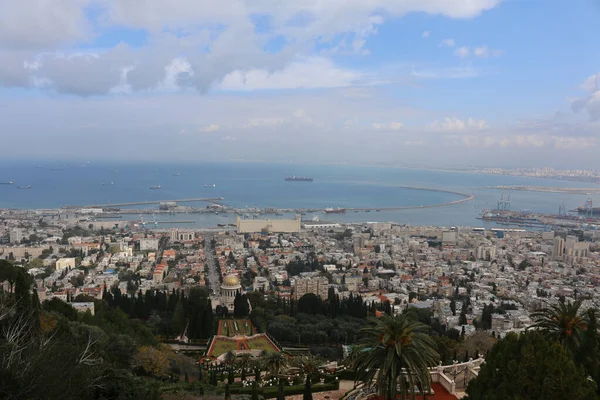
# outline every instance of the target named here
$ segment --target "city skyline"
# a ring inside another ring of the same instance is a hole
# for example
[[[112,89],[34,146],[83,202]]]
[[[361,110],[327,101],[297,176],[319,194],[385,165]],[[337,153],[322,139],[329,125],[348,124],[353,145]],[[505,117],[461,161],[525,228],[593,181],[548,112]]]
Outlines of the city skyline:
[[[600,55],[592,51],[600,8],[591,2],[545,2],[543,9],[538,2],[482,0],[466,0],[453,4],[435,1],[299,2],[232,2],[229,8],[214,2],[173,1],[167,7],[156,1],[120,3],[106,0],[65,2],[27,1],[0,4],[0,55],[5,61],[0,68],[0,126],[4,143],[11,151],[7,158],[34,158],[142,160],[253,160],[414,164],[435,166],[466,165],[528,167],[546,165],[563,168],[596,168],[595,156],[600,133]]]

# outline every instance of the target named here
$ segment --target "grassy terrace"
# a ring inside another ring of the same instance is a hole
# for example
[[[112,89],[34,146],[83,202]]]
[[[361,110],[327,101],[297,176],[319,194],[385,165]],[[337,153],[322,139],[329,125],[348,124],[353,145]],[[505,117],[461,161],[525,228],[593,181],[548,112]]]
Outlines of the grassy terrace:
[[[223,338],[215,338],[215,343],[212,349],[210,356],[218,357],[220,355],[232,351],[236,350],[236,340],[227,340]]]
[[[219,321],[219,326],[218,335],[233,337],[238,335],[243,336],[250,336],[256,333],[256,331],[253,326],[250,320],[246,319],[227,319]]]
[[[246,319],[225,319],[219,321],[218,330],[218,334],[213,339],[213,343],[208,351],[207,355],[217,357],[229,351],[242,350],[255,350],[271,352],[278,352],[279,350],[266,335],[257,334],[256,330],[250,320]]]
[[[277,352],[279,351],[271,342],[266,336],[259,336],[246,340],[246,341],[251,350],[258,350],[270,352]]]

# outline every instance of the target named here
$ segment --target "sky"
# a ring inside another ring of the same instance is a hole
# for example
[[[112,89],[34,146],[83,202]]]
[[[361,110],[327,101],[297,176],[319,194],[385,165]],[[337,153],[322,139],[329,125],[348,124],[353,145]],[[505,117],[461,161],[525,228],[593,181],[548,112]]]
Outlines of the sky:
[[[600,3],[593,0],[159,0],[0,0],[0,141],[5,159],[75,159],[153,161],[248,161],[341,162],[443,167],[477,166],[585,168],[600,170]]]

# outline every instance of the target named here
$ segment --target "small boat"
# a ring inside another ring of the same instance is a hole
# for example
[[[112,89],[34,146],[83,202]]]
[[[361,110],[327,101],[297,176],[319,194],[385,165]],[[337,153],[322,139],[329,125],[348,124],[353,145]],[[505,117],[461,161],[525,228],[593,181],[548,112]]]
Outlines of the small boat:
[[[13,185],[14,183],[13,181],[9,181],[7,182],[0,182],[0,184],[5,185]]]
[[[33,187],[30,185],[21,185],[23,186],[18,186],[18,189],[30,189]]]
[[[213,188],[217,186],[215,184],[209,185],[205,184],[204,186],[205,188],[209,188],[211,187]]]
[[[154,185],[149,187],[151,188],[149,189],[156,190],[162,189],[162,186],[160,185]]]
[[[115,183],[111,181],[110,183],[102,183],[102,186],[113,186],[114,184]]]
[[[174,173],[173,176],[181,176],[181,174],[179,173]]]

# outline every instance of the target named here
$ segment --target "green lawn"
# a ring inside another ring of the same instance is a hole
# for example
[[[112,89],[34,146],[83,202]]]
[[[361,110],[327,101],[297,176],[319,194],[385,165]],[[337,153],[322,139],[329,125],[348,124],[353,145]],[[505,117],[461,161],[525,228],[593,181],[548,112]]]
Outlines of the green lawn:
[[[247,342],[249,346],[252,350],[258,350],[270,352],[276,352],[277,350],[266,337],[262,336],[251,339],[248,339]]]
[[[236,345],[235,341],[226,340],[217,338],[213,339],[216,341],[213,349],[211,354],[208,355],[212,356],[217,357],[229,351],[235,351],[236,349]]]

